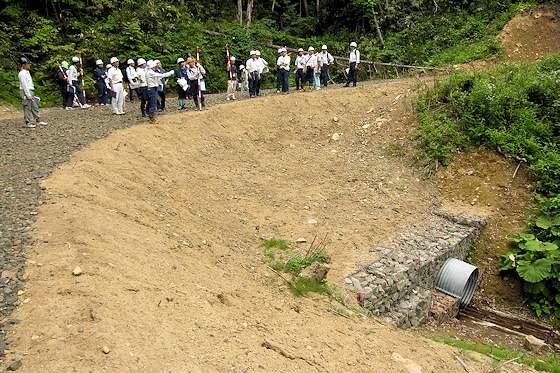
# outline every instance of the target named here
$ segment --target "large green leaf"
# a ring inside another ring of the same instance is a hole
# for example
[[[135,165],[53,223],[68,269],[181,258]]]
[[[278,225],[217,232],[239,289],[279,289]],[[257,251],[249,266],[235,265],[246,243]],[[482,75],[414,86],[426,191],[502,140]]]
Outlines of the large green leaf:
[[[529,282],[526,282],[524,285],[524,291],[528,293],[534,294],[538,294],[542,292],[544,290],[545,286],[546,285],[542,282],[533,283]]]
[[[522,262],[518,262],[518,265],[516,269],[520,277],[527,282],[536,283],[544,279],[550,274],[551,264],[547,259],[542,258],[530,263],[524,261]]]
[[[553,219],[551,216],[547,215],[542,215],[537,219],[535,223],[537,227],[544,229],[547,229],[554,225],[553,223]]]

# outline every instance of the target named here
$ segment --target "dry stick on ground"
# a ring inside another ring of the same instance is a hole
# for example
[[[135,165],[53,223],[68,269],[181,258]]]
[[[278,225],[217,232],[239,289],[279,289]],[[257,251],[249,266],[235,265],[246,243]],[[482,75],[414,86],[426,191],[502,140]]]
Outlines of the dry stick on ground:
[[[521,358],[523,356],[519,356],[521,357],[514,358],[507,361],[492,369],[487,372],[487,373],[491,373],[499,369],[505,365],[509,363],[513,362]]]
[[[461,358],[457,356],[454,356],[456,360],[460,363],[467,373],[468,371],[469,373],[469,370],[467,366]]]
[[[295,290],[296,288],[294,284],[283,276],[283,275],[271,267],[269,266],[267,266],[269,269],[275,273],[280,277],[290,286]]]

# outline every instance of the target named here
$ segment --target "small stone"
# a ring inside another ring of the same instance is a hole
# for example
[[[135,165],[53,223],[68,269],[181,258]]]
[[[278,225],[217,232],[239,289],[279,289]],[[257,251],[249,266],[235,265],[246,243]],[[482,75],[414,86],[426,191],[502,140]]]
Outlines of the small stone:
[[[9,322],[12,324],[18,324],[22,321],[19,319],[17,319],[13,318],[12,320],[11,318]]]
[[[340,121],[339,120],[339,119],[336,115],[334,118],[333,116],[333,121],[336,122]]]
[[[83,333],[84,332],[84,328],[81,326],[80,325],[77,329],[77,330],[79,333]]]
[[[342,134],[336,133],[335,132],[332,136],[332,138],[334,141],[338,141],[340,139],[341,135]]]
[[[296,242],[297,243],[306,243],[307,241],[305,238],[301,237],[297,239]]]
[[[78,266],[77,268],[76,266],[72,272],[74,274],[72,275],[79,276],[83,273],[80,267]]]
[[[10,364],[7,369],[9,371],[15,371],[19,369],[22,365],[22,364],[21,360],[17,360]]]
[[[311,219],[306,222],[309,224],[317,224],[317,220],[313,219]]]
[[[103,346],[102,351],[104,354],[109,354],[110,350],[108,346]]]

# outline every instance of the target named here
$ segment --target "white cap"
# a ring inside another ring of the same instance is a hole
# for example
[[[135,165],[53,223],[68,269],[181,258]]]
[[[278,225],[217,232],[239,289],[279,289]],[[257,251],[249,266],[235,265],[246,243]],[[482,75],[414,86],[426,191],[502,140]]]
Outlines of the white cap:
[[[108,69],[111,68],[111,64],[107,64],[105,67]]]
[[[146,63],[146,60],[142,58],[139,58],[137,61],[137,63],[139,66]]]
[[[135,63],[134,60],[129,58],[127,61],[127,64],[134,64]]]
[[[185,61],[184,58],[180,57],[178,58],[176,63],[178,64]]]
[[[96,60],[96,65],[103,65],[103,61],[101,59],[97,59],[99,60]]]
[[[308,51],[313,51],[316,49],[314,47],[310,46],[308,49]]]
[[[327,45],[322,45],[321,49],[323,50],[327,50]]]
[[[148,60],[147,63],[146,62],[148,68],[152,68],[156,66],[156,65],[155,61],[151,60]]]
[[[112,64],[116,62],[120,62],[119,61],[117,57],[113,57],[110,59],[110,63]]]
[[[357,47],[357,43],[355,42],[351,42],[350,45],[352,47]]]
[[[287,49],[286,48],[282,48],[281,47],[280,52],[287,52]]]
[[[303,48],[299,48],[298,51],[298,52],[303,51],[305,50]]]
[[[73,63],[79,62],[80,60],[78,57],[74,56],[75,57],[71,57],[73,58],[71,59]]]
[[[153,61],[155,62],[153,63],[157,63],[156,64],[161,62],[161,61],[157,59]]]
[[[258,50],[253,51],[256,52],[253,54],[256,54],[258,56],[262,55],[260,54],[262,53]]]
[[[241,70],[245,68],[245,67],[242,63],[239,67]]]
[[[279,48],[278,51],[278,53],[281,53],[283,48]]]
[[[233,55],[232,57],[230,57],[231,62],[232,61],[236,61],[236,59]]]

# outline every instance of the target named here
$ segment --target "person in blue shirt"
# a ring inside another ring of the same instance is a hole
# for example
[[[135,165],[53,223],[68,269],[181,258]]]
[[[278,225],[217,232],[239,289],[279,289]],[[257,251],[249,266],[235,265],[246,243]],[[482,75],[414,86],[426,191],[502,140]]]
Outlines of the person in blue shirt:
[[[187,72],[187,65],[184,58],[181,57],[176,60],[179,66],[175,71],[175,78],[177,82],[178,101],[179,105],[179,109],[186,109],[187,101],[187,97],[190,96],[189,82],[189,78]]]
[[[98,59],[96,62],[97,68],[94,73],[96,78],[96,83],[95,83],[98,93],[98,105],[106,105],[107,97],[107,90],[106,81],[107,75],[103,65],[104,65],[102,60]]]

